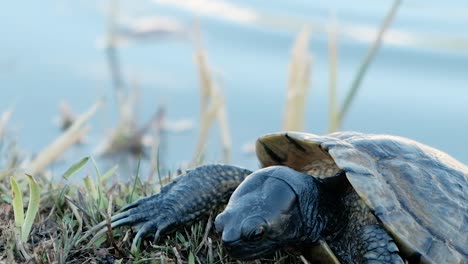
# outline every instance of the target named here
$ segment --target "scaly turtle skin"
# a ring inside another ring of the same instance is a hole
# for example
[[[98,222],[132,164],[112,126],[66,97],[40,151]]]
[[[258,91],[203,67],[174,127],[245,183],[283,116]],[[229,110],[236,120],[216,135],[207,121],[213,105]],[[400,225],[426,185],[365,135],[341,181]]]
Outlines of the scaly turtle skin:
[[[134,248],[146,234],[155,234],[156,239],[169,232],[196,219],[230,198],[226,208],[215,220],[216,229],[222,233],[222,239],[228,253],[239,259],[252,259],[287,246],[306,248],[305,252],[310,260],[331,263],[401,263],[405,260],[411,263],[468,263],[468,168],[441,151],[405,138],[383,135],[371,135],[352,132],[341,132],[323,136],[292,132],[267,135],[258,139],[256,146],[257,155],[264,168],[253,173],[239,167],[224,165],[205,165],[192,170],[165,187],[160,194],[145,198],[123,208],[122,212],[112,217],[112,227],[130,225],[139,229],[133,243]],[[89,230],[89,235],[97,231],[91,242],[100,237],[108,229],[104,222]]]

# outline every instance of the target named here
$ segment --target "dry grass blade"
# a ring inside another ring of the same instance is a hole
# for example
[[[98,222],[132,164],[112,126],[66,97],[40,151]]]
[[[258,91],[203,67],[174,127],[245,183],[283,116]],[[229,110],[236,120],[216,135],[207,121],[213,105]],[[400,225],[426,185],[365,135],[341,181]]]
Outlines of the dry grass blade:
[[[338,24],[336,16],[332,16],[332,20],[330,26],[328,30],[328,44],[329,66],[329,132],[333,132],[337,130],[339,126],[337,116],[337,93],[338,67]]]
[[[289,69],[289,77],[285,111],[283,125],[283,129],[287,131],[300,131],[304,130],[306,103],[310,78],[311,64],[312,60],[309,51],[310,30],[306,27],[301,31],[296,39],[292,50],[292,54]]]
[[[4,136],[6,132],[6,128],[11,117],[13,110],[9,109],[11,110],[8,110],[4,111],[0,117],[0,140]]]
[[[390,26],[396,14],[401,3],[401,0],[395,0],[392,6],[384,20],[379,30],[375,40],[370,48],[367,53],[353,81],[350,89],[347,95],[340,111],[338,115],[338,125],[341,126],[346,115],[357,92],[366,73],[368,68],[373,60],[381,45],[385,33]]]
[[[305,264],[310,264],[310,262],[302,255],[300,255],[300,260]]]
[[[200,128],[197,141],[197,147],[196,145],[194,156],[192,160],[192,164],[196,164],[200,156],[207,141],[209,131],[215,119],[218,106],[217,102],[212,100],[213,82],[211,75],[211,71],[208,66],[205,52],[201,45],[201,38],[200,33],[197,28],[195,36],[196,47],[195,60],[198,70],[200,81],[200,91],[201,99],[200,97],[201,115]]]
[[[215,107],[209,109],[206,111],[202,112],[201,117],[200,128],[198,136],[197,143],[195,150],[194,156],[192,160],[192,164],[196,164],[200,157],[206,144],[210,128],[212,126],[216,116],[216,110],[217,106],[213,106]]]
[[[68,206],[72,211],[72,212],[78,223],[78,228],[77,232],[82,232],[83,228],[83,220],[80,213],[79,214],[78,207],[74,204],[73,204],[72,200],[69,196],[65,196],[66,200],[66,202]]]
[[[102,104],[102,101],[98,101],[86,112],[77,118],[77,120],[59,137],[53,142],[42,150],[37,156],[29,165],[27,170],[28,174],[35,175],[42,172],[46,169],[48,165],[54,161],[70,147],[79,141],[89,132],[90,128],[88,127],[83,127],[86,123],[95,113]]]
[[[200,93],[201,107],[202,111],[205,111],[209,104],[211,96],[212,89],[212,83],[211,72],[207,63],[206,55],[201,45],[201,40],[197,31],[196,48],[195,59],[198,70],[198,75],[200,79]]]
[[[221,137],[221,141],[223,153],[223,162],[228,164],[231,159],[230,154],[231,156],[231,151],[232,145],[230,133],[229,124],[227,118],[226,105],[224,99],[225,98],[220,95],[218,95],[220,103],[220,105],[218,109],[217,118],[219,124]]]
[[[173,252],[176,257],[177,261],[177,264],[183,264],[182,258],[181,257],[176,247],[172,247]]]
[[[198,70],[200,81],[201,107],[200,129],[194,155],[192,160],[192,164],[196,164],[198,160],[199,160],[207,141],[210,128],[212,127],[215,121],[218,121],[220,126],[221,141],[223,152],[223,162],[228,164],[230,160],[231,144],[231,138],[228,125],[226,109],[224,100],[219,88],[213,78],[211,70],[207,61],[205,50],[201,46],[200,34],[197,29],[195,33],[196,51],[195,56],[195,60]]]

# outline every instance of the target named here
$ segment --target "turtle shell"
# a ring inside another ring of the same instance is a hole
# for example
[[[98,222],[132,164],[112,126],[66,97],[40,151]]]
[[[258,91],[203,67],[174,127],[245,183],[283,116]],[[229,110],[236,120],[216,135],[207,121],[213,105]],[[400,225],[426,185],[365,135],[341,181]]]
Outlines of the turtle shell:
[[[320,178],[332,177],[344,171],[349,182],[396,241],[401,251],[407,258],[422,263],[465,263],[468,259],[468,168],[444,152],[406,138],[386,135],[374,135],[351,132],[339,132],[323,136],[294,132],[265,135],[257,140],[256,151],[262,166],[284,165]]]

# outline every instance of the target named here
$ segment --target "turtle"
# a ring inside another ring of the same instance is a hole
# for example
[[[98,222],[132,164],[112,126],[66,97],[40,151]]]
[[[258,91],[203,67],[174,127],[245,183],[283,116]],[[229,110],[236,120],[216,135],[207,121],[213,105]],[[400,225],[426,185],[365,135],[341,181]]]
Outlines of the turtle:
[[[448,154],[434,148],[404,137],[354,132],[337,132],[322,136],[298,132],[281,132],[262,136],[256,142],[256,155],[262,168],[254,172],[237,166],[218,164],[201,165],[176,178],[162,189],[160,193],[141,199],[122,208],[120,212],[111,217],[111,227],[130,226],[138,230],[133,240],[132,249],[136,249],[144,236],[153,235],[156,240],[206,214],[221,204],[227,204],[223,211],[215,218],[214,225],[228,254],[237,259],[246,260],[258,258],[282,248],[299,248],[310,261],[320,263],[468,263],[468,168]],[[102,222],[90,229],[88,233],[95,235],[88,243],[92,243],[107,231],[109,224]]]

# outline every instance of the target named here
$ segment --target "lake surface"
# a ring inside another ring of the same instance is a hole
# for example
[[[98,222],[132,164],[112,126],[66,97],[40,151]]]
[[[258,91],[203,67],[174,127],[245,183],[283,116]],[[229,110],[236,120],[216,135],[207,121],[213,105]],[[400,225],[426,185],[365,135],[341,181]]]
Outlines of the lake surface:
[[[120,1],[119,18],[123,28],[144,17],[164,16],[188,29],[193,28],[197,22],[202,31],[203,41],[209,60],[219,79],[226,99],[228,117],[233,143],[233,162],[254,169],[257,165],[254,156],[245,154],[241,148],[244,144],[253,142],[260,135],[281,130],[286,90],[288,66],[292,44],[303,24],[311,25],[312,80],[308,99],[306,131],[322,134],[327,132],[328,88],[327,36],[322,29],[335,16],[340,26],[338,93],[343,98],[369,46],[375,30],[388,12],[392,1],[329,1],[325,3],[312,3],[308,1],[284,1],[280,3],[263,1],[158,1]],[[0,12],[0,92],[0,112],[14,106],[14,112],[10,124],[10,131],[22,149],[35,153],[60,134],[52,119],[58,115],[58,102],[67,100],[76,112],[82,112],[99,98],[105,97],[108,103],[93,119],[87,146],[69,152],[68,157],[74,161],[93,151],[115,124],[116,110],[103,42],[107,29],[107,1],[65,1],[36,2],[16,1],[5,2]],[[468,30],[468,6],[462,0],[445,2],[435,1],[405,1],[401,7],[389,35],[369,71],[345,121],[343,129],[374,133],[395,134],[412,138],[446,151],[464,163],[468,163]],[[195,129],[184,133],[172,133],[167,137],[165,162],[168,168],[175,169],[181,162],[190,160],[195,149],[199,108],[199,82],[193,58],[194,44],[186,38],[154,38],[143,40],[128,40],[118,48],[127,84],[135,80],[140,88],[141,100],[138,111],[142,123],[149,119],[160,103],[166,104],[169,120],[192,119],[195,123]],[[222,160],[217,131],[213,130],[205,161],[214,162]]]

